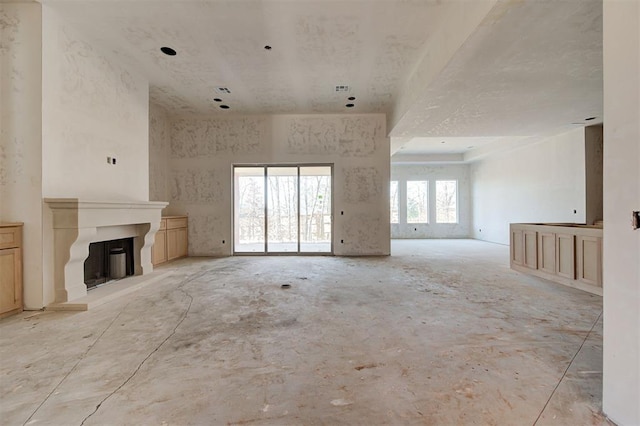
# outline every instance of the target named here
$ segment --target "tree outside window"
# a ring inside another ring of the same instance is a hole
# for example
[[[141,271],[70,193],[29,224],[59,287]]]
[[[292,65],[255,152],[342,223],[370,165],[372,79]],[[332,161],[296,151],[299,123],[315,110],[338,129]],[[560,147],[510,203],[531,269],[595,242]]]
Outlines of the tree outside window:
[[[453,180],[444,180],[440,181],[436,181],[436,223],[458,223],[457,212],[457,181]]]
[[[407,223],[428,223],[428,181],[407,181]]]

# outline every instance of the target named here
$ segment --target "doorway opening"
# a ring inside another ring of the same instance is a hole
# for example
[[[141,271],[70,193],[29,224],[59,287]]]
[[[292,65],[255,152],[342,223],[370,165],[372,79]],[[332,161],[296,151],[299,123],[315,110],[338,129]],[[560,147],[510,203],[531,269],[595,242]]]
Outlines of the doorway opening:
[[[234,165],[234,254],[333,254],[332,240],[333,231],[332,208],[333,165],[302,164],[298,165]]]

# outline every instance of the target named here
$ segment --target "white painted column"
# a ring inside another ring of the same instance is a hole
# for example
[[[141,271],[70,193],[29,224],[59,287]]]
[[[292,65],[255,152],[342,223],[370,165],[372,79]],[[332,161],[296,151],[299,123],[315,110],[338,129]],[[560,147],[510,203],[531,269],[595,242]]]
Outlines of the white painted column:
[[[604,24],[604,255],[604,339],[603,380],[603,412],[619,425],[640,425],[640,230],[631,230],[631,214],[633,210],[640,210],[640,0],[604,0],[603,8]]]

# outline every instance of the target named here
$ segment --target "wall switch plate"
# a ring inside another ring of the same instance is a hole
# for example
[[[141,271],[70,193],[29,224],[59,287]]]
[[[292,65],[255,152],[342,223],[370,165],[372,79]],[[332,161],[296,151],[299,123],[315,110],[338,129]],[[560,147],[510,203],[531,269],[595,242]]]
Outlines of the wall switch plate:
[[[633,211],[632,214],[632,226],[634,230],[640,229],[640,211]]]
[[[107,163],[110,164],[111,164],[111,157],[107,157]]]

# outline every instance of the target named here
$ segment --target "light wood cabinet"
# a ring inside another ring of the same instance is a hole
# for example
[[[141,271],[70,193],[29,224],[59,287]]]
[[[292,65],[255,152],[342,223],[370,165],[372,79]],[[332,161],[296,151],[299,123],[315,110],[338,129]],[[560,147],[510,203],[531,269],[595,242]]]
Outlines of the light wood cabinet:
[[[534,275],[596,294],[602,295],[602,237],[603,231],[601,227],[576,224],[510,224],[510,237],[511,268],[516,270]]]
[[[528,230],[523,232],[524,248],[524,265],[531,269],[537,269],[538,265],[537,260],[537,232]]]
[[[538,235],[538,256],[537,263],[540,270],[553,274],[556,272],[556,234],[549,232],[540,232]]]
[[[598,287],[602,287],[602,238],[591,236],[578,236],[577,239],[576,261],[578,280],[586,284]]]
[[[0,224],[0,318],[17,313],[23,310],[22,255],[22,223],[7,223],[5,224]]]
[[[155,237],[154,245],[152,248],[152,264],[158,265],[168,261],[188,256],[188,220],[187,216],[168,216],[162,218],[160,227]]]
[[[556,234],[556,267],[555,272],[558,276],[566,278],[571,280],[575,279],[575,235],[560,233]]]

